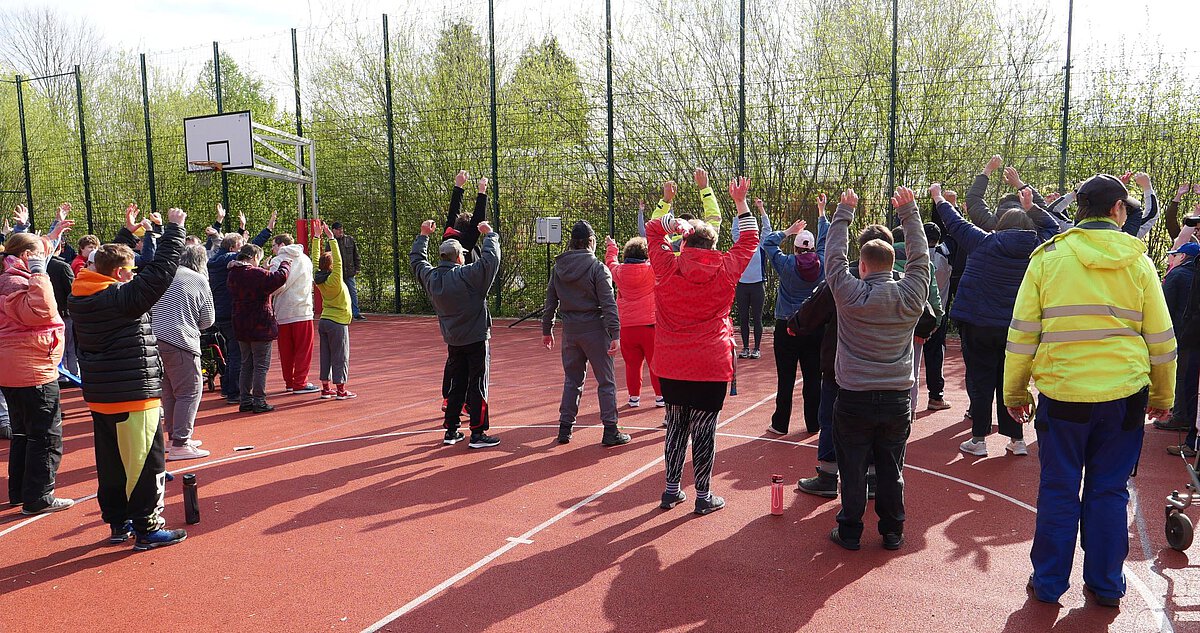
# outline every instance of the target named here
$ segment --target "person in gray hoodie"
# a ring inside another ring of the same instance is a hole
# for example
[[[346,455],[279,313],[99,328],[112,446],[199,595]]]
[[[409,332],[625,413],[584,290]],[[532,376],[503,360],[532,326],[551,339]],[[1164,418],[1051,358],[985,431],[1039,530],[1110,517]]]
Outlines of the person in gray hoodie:
[[[826,279],[837,306],[838,350],[835,363],[839,389],[833,412],[835,448],[842,489],[842,507],[829,538],[846,549],[859,550],[867,498],[867,472],[869,459],[874,456],[877,477],[876,510],[885,549],[898,550],[903,543],[904,504],[902,471],[906,444],[911,428],[910,391],[913,384],[913,332],[928,299],[931,276],[927,243],[912,190],[901,186],[891,200],[905,230],[907,259],[902,280],[893,280],[895,253],[891,245],[881,240],[871,240],[860,246],[859,279],[849,271],[847,255],[849,225],[853,220],[859,197],[849,188],[843,193],[829,229]]]
[[[450,382],[444,421],[444,444],[453,445],[464,438],[459,429],[464,403],[469,414],[471,435],[468,447],[473,449],[486,448],[499,444],[500,440],[485,433],[489,428],[489,412],[487,403],[490,357],[489,347],[491,318],[485,301],[499,270],[501,254],[498,236],[485,221],[477,225],[483,240],[481,254],[472,264],[464,265],[465,253],[461,244],[455,239],[444,240],[439,248],[439,263],[436,268],[428,261],[426,253],[429,237],[437,226],[433,219],[422,224],[409,256],[410,266],[419,283],[428,295],[437,315],[442,336],[448,348],[447,372]]]
[[[546,291],[546,299],[542,319],[543,343],[548,351],[554,346],[553,328],[557,311],[563,320],[562,361],[565,376],[560,409],[558,443],[565,444],[570,441],[579,406],[588,364],[593,368],[598,385],[597,392],[604,429],[602,444],[606,446],[621,445],[630,442],[630,436],[620,432],[617,423],[616,389],[613,356],[619,349],[619,319],[610,270],[594,255],[597,243],[594,231],[587,221],[579,221],[573,226],[568,250],[557,257]]]

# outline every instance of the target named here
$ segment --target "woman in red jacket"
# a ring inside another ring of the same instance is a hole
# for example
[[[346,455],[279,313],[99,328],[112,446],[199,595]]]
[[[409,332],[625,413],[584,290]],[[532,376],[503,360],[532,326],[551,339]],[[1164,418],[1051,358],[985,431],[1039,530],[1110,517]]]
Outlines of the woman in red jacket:
[[[699,220],[684,221],[669,214],[646,224],[646,235],[656,281],[656,340],[652,370],[658,374],[667,409],[667,430],[665,447],[666,487],[659,507],[668,510],[687,498],[679,487],[690,433],[696,490],[695,514],[703,515],[724,508],[724,499],[710,493],[709,486],[715,450],[716,425],[733,372],[734,340],[730,312],[738,280],[758,248],[758,226],[746,201],[750,180],[742,176],[730,182],[730,194],[738,210],[739,239],[727,253],[716,250],[717,232],[711,225]],[[680,256],[675,257],[667,236],[673,234],[684,235]],[[664,198],[674,198],[675,182],[664,183]]]
[[[617,290],[617,302],[621,325],[620,330],[621,352],[625,365],[626,383],[629,394],[628,407],[640,407],[643,360],[648,367],[653,361],[655,325],[654,272],[648,260],[647,243],[643,237],[632,238],[624,245],[624,263],[617,263],[617,244],[610,236],[606,242],[606,263],[612,274]],[[651,368],[650,379],[655,395],[655,407],[665,407],[658,377]]]
[[[265,383],[270,366],[272,342],[279,337],[279,328],[271,302],[270,295],[286,283],[290,268],[290,261],[282,260],[274,273],[260,267],[264,251],[254,243],[242,246],[236,259],[228,264],[228,288],[232,303],[232,320],[242,359],[240,375],[241,412],[264,413],[275,409],[265,399]]]
[[[8,405],[13,434],[8,465],[8,491],[10,505],[23,505],[22,513],[28,515],[65,510],[73,505],[73,500],[54,497],[55,480],[62,453],[62,433],[57,366],[64,353],[64,324],[58,310],[51,282],[45,271],[46,245],[41,237],[30,233],[14,233],[3,244],[3,272],[0,276],[0,348],[5,350],[4,362],[0,364],[0,388]]]

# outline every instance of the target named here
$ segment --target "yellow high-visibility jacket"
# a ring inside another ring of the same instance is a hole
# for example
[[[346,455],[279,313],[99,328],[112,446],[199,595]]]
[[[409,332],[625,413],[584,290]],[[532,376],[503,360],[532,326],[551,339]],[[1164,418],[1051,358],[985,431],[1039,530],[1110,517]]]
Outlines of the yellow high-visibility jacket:
[[[705,187],[700,192],[703,208],[703,215],[701,219],[714,227],[719,235],[722,222],[722,214],[719,204],[711,187]],[[672,205],[660,199],[655,209],[651,215],[651,220],[659,219],[671,211]],[[682,235],[674,234],[667,237],[673,243],[681,239]],[[678,254],[678,248],[675,253]]]
[[[1033,403],[1028,387],[1031,374],[1038,391],[1058,401],[1086,403],[1105,402],[1127,397],[1150,385],[1149,407],[1167,409],[1173,406],[1177,349],[1172,325],[1155,267],[1145,255],[1146,246],[1139,240],[1119,230],[1114,221],[1099,219],[1104,228],[1074,228],[1048,241],[1034,252],[1018,294],[1008,337],[1004,375],[1004,399],[1006,406],[1014,407]]]

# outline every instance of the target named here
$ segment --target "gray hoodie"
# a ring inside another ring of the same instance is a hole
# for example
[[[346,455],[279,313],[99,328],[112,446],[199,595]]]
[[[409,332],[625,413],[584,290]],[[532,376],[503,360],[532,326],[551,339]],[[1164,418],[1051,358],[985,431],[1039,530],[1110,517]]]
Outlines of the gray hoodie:
[[[441,261],[435,269],[428,260],[426,253],[428,237],[421,234],[417,237],[410,252],[410,266],[422,288],[426,291],[437,314],[442,335],[446,345],[461,346],[485,341],[490,338],[491,317],[487,307],[487,296],[499,269],[501,255],[498,235],[492,231],[483,237],[481,255],[472,264],[464,265]]]
[[[581,333],[605,329],[613,341],[618,339],[620,330],[616,301],[613,291],[611,274],[607,267],[595,257],[593,252],[583,249],[573,249],[560,254],[556,260],[547,290],[542,322],[543,336],[551,335],[555,319],[556,310],[561,316],[565,333]]]

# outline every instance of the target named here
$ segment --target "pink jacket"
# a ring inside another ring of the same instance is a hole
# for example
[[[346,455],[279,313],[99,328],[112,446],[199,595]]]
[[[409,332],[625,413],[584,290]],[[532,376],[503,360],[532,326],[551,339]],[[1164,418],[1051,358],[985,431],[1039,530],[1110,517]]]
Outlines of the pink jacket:
[[[0,276],[0,348],[4,353],[4,362],[0,364],[0,386],[15,387],[26,387],[42,385],[57,379],[57,366],[61,360],[64,348],[64,323],[59,315],[51,282],[45,273],[31,274],[21,259],[9,256],[4,258],[4,271]]]
[[[646,233],[651,261],[657,281],[655,293],[656,313],[655,353],[651,369],[661,378],[694,381],[728,382],[733,376],[733,328],[729,316],[736,288],[742,273],[758,249],[759,234],[756,220],[751,216],[734,220],[740,222],[739,239],[728,252],[683,248],[678,258],[672,251],[664,225],[675,221],[668,215],[646,223]]]
[[[654,325],[656,320],[655,299],[655,277],[650,262],[621,264],[617,262],[617,245],[609,244],[606,249],[605,263],[611,272],[617,289],[617,304],[621,327]]]

